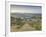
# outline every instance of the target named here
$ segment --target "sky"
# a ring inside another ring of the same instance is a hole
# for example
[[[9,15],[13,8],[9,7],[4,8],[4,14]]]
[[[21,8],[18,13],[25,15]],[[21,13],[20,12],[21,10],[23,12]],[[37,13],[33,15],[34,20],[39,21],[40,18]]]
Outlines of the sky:
[[[26,5],[28,6],[22,5],[11,5],[10,8],[11,13],[41,13],[41,11],[42,7],[40,6],[30,6]]]

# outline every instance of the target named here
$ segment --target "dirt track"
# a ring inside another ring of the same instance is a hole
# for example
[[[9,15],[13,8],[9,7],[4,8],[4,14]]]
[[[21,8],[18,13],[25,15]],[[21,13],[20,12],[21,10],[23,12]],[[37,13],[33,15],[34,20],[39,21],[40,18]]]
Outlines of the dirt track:
[[[19,29],[17,29],[16,26],[12,26],[11,28],[11,32],[23,31],[34,31],[35,29],[31,27],[28,23],[26,23]]]

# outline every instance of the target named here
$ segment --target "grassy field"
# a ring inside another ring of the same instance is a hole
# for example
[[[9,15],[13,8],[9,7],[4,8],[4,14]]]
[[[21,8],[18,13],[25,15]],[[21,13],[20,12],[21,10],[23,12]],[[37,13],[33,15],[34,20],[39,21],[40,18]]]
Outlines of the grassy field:
[[[11,17],[11,32],[15,32],[24,31],[38,31],[42,30],[41,17],[42,16],[36,16],[38,17],[34,16],[33,15],[32,19],[28,20],[30,19],[24,19]],[[13,21],[13,19],[14,19],[14,20]]]

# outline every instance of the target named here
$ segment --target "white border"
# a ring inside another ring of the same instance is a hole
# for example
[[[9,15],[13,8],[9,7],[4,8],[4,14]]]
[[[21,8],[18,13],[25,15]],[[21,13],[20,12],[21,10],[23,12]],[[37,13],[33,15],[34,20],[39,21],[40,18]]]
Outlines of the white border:
[[[10,32],[10,4],[22,5],[27,5],[38,6],[42,6],[42,15],[44,12],[44,4],[40,3],[28,3],[22,2],[24,3],[20,2],[8,2],[10,1],[6,2],[6,35],[8,36],[9,34],[9,37],[13,37],[14,36],[15,37],[15,33],[18,35],[19,34],[27,34],[25,33],[30,34],[28,33],[33,34],[39,34],[44,32],[44,30],[43,26],[44,26],[42,22],[42,31],[25,31],[20,33],[20,32]],[[42,18],[43,18],[43,17],[42,16]],[[42,21],[43,21],[43,20],[42,19]]]

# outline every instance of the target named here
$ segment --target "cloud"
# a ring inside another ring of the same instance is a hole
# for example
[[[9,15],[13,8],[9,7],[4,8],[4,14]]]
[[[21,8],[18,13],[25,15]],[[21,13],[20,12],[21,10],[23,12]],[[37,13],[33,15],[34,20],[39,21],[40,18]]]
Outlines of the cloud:
[[[16,13],[14,12],[23,13],[41,13],[41,6],[26,6],[16,5],[12,5],[11,8],[11,13]]]

